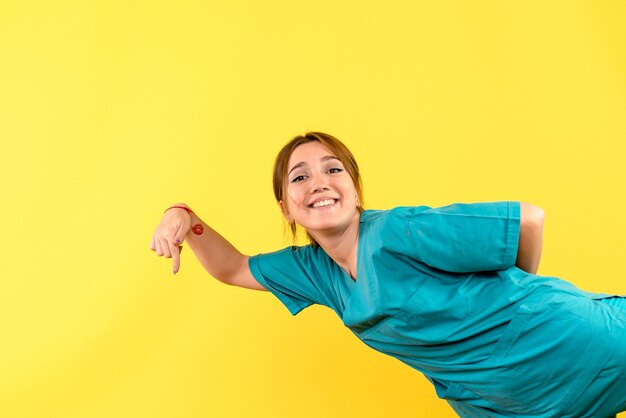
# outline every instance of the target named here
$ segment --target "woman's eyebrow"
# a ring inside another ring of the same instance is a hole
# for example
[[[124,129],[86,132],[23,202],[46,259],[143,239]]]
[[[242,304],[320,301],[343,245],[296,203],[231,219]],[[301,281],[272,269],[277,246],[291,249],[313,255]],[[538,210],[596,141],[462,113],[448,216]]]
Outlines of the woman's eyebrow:
[[[331,155],[326,155],[319,160],[322,162],[324,162],[330,160],[336,160],[340,161],[338,157]],[[289,170],[288,175],[294,170],[307,164],[307,163],[303,161],[296,164]]]

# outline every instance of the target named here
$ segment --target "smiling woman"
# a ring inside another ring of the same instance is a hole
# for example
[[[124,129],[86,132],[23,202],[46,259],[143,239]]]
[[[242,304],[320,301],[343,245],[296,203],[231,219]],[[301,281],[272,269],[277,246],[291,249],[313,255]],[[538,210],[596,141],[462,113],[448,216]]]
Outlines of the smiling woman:
[[[227,284],[272,292],[294,315],[314,303],[333,309],[345,324],[366,345],[394,357],[424,374],[438,393],[461,417],[608,417],[626,409],[626,298],[586,292],[559,278],[535,275],[542,252],[543,210],[527,203],[512,201],[459,203],[437,208],[425,206],[399,207],[387,210],[364,210],[360,175],[354,156],[338,139],[322,132],[311,132],[290,141],[277,156],[274,173],[274,193],[280,209],[294,232],[297,224],[305,229],[311,241],[310,245],[289,247],[272,253],[247,256],[237,250],[182,203],[168,209],[153,236],[151,247],[158,255],[173,258],[174,272],[179,268],[179,247],[185,239],[210,275]]]
[[[308,156],[307,150],[312,146],[319,156],[319,162],[318,169],[327,169],[329,174],[343,174],[339,177],[345,182],[347,173],[356,194],[356,200],[355,205],[359,213],[363,210],[363,197],[361,176],[356,160],[348,148],[336,138],[331,135],[319,132],[310,132],[303,136],[296,136],[282,148],[277,157],[274,166],[273,183],[274,195],[289,223],[294,239],[296,234],[296,222],[288,217],[287,204],[284,200],[285,195],[292,196],[287,192],[294,193],[304,188],[288,187],[293,184],[305,181],[306,171],[298,177],[298,169],[310,171],[316,162],[314,161],[310,163],[301,159]],[[317,245],[316,241],[307,229],[307,235],[312,245]],[[311,181],[304,183],[304,187],[310,187]],[[307,145],[304,150],[297,150],[303,145]],[[321,163],[328,163],[322,168]],[[316,176],[313,181],[319,180]]]

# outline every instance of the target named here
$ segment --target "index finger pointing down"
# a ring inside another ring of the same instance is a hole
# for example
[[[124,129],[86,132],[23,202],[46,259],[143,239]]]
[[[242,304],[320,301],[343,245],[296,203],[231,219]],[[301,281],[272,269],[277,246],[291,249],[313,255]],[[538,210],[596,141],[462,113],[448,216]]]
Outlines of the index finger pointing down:
[[[182,251],[182,246],[178,246],[173,244],[174,243],[169,243],[173,264],[173,274],[175,274],[179,271],[180,265],[180,254]]]

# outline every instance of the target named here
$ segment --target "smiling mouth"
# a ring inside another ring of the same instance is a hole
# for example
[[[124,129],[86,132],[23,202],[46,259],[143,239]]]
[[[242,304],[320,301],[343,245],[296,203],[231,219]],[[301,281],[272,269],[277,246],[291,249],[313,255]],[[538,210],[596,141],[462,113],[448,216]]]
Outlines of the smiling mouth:
[[[337,199],[325,199],[327,200],[318,201],[308,206],[311,208],[321,208],[330,206],[334,205],[337,201]]]

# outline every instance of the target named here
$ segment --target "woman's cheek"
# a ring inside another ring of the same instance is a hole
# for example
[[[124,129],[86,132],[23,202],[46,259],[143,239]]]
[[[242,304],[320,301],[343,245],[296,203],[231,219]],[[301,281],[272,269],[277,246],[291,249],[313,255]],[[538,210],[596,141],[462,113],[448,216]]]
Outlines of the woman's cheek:
[[[289,190],[288,188],[287,194],[291,202],[292,202],[297,206],[299,207],[302,206],[300,203],[299,193],[297,191],[292,188],[290,188]]]

